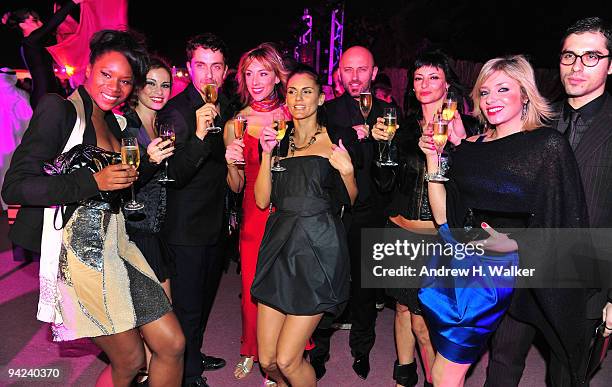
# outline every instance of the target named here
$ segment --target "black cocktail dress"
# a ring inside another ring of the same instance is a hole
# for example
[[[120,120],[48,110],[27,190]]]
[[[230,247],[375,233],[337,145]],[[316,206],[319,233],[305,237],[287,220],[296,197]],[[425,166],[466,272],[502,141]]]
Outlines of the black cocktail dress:
[[[280,163],[288,170],[273,174],[272,202],[277,210],[269,216],[259,253],[256,274],[251,290],[252,296],[260,302],[287,314],[298,315],[313,315],[321,313],[337,314],[349,297],[349,261],[345,230],[339,215],[341,206],[350,204],[348,194],[339,174],[323,156],[303,156],[283,159]]]

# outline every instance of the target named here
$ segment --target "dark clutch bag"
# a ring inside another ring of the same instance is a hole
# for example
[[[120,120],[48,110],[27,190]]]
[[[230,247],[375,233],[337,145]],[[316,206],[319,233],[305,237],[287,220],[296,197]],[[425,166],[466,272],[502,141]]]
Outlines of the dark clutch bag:
[[[528,225],[530,214],[524,213],[510,213],[494,211],[468,208],[466,216],[464,220],[464,234],[460,239],[465,242],[488,239],[490,235],[482,229],[481,225],[482,221],[488,223],[493,229],[510,235],[511,234],[525,229]]]
[[[84,144],[80,144],[75,146],[68,151],[59,155],[54,159],[43,164],[43,170],[46,175],[58,175],[69,174],[78,169],[85,167],[96,173],[100,171],[107,166],[121,162],[120,154],[114,152],[110,152],[93,145]]]
[[[600,366],[606,356],[607,351],[609,347],[612,336],[605,337],[603,336],[605,325],[605,321],[596,329],[594,338],[589,352],[589,356],[584,379],[586,383],[590,380],[596,371]]]
[[[121,162],[121,158],[120,154],[114,152],[110,152],[93,145],[85,144],[78,144],[68,151],[61,154],[54,159],[43,164],[43,172],[47,175],[62,175],[69,174],[81,168],[87,168],[93,173],[97,173],[109,165],[116,164]],[[111,192],[101,191],[102,200],[110,202],[115,195]]]

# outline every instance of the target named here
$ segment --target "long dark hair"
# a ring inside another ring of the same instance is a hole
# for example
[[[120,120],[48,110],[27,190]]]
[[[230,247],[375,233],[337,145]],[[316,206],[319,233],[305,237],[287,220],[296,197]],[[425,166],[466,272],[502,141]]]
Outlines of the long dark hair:
[[[464,105],[461,101],[466,101],[471,108],[472,102],[466,89],[460,82],[450,63],[450,58],[443,52],[438,49],[433,51],[427,51],[418,55],[409,69],[407,73],[407,84],[404,99],[404,111],[406,115],[414,114],[419,118],[422,114],[421,103],[417,100],[413,86],[414,73],[420,68],[425,66],[429,66],[437,68],[443,71],[445,75],[446,81],[449,85],[449,91],[456,93],[459,99],[458,110],[463,113],[463,109]]]
[[[145,74],[145,81],[146,79],[146,75],[149,71],[160,68],[166,70],[170,76],[170,80],[171,86],[173,83],[173,77],[172,70],[166,59],[160,56],[156,55],[151,55],[149,58],[149,65]],[[138,104],[138,96],[139,92],[145,87],[144,83],[134,88],[130,96],[122,108],[122,112],[126,113],[131,110],[135,109]]]

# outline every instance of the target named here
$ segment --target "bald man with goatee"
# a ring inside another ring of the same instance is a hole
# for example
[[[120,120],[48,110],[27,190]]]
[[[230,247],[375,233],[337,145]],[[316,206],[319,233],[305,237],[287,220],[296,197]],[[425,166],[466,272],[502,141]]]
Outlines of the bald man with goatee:
[[[366,47],[354,46],[345,51],[340,59],[339,76],[345,91],[342,95],[326,103],[327,119],[327,128],[330,133],[339,128],[353,128],[356,137],[360,139],[361,156],[357,166],[356,177],[359,193],[353,208],[344,217],[347,228],[351,266],[351,296],[348,304],[351,327],[349,342],[351,353],[354,358],[353,369],[360,378],[366,379],[370,370],[369,355],[375,340],[375,321],[377,316],[376,301],[377,289],[361,288],[361,228],[381,228],[385,226],[386,220],[385,211],[386,195],[378,189],[370,173],[378,157],[379,148],[377,141],[370,135],[372,127],[376,124],[377,118],[383,116],[383,109],[392,105],[373,97],[372,109],[368,117],[366,126],[359,108],[359,97],[361,92],[370,92],[371,83],[375,78],[378,71],[371,53]],[[319,380],[325,373],[325,363],[329,358],[329,346],[332,330],[323,322],[315,332],[314,339],[316,346],[310,353],[310,359]]]

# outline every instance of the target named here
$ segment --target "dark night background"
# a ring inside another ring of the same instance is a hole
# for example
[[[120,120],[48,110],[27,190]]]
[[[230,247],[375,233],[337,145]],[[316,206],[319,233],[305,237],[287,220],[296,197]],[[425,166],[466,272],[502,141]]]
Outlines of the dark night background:
[[[480,62],[502,54],[526,53],[536,67],[556,68],[560,37],[564,28],[579,17],[594,15],[612,18],[612,1],[585,0],[581,1],[550,1],[434,0],[392,1],[388,0],[361,1],[346,0],[345,5],[344,47],[361,43],[371,48],[380,67],[406,67],[416,51],[426,46],[440,47],[456,58]],[[197,7],[191,2],[131,0],[129,4],[129,23],[131,27],[146,34],[150,48],[171,59],[172,64],[184,66],[184,42],[189,35],[211,30],[224,38],[230,48],[230,65],[235,66],[240,53],[264,41],[278,42],[290,48],[301,27],[300,20],[304,7],[310,7],[314,16],[315,38],[322,38],[322,47],[328,47],[329,11],[335,1],[235,1],[197,2]],[[19,52],[20,34],[3,26],[0,30],[0,66],[23,68]],[[37,9],[45,21],[51,12],[53,1],[3,0],[0,9],[2,13],[25,5]]]

